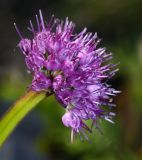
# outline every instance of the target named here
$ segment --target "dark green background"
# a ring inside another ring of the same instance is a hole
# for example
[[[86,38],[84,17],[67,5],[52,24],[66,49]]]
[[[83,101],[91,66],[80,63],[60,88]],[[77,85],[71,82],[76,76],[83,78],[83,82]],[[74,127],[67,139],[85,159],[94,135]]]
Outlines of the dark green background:
[[[9,106],[19,97],[24,93],[28,85],[31,81],[31,76],[27,74],[23,56],[17,48],[16,46],[20,39],[14,29],[13,23],[16,22],[25,37],[31,37],[31,33],[26,28],[29,24],[28,20],[31,19],[35,25],[35,16],[40,8],[47,22],[53,13],[57,17],[63,19],[67,16],[76,23],[76,32],[80,31],[85,27],[87,27],[89,32],[97,32],[99,37],[102,39],[101,46],[107,47],[108,51],[112,52],[114,56],[114,63],[120,62],[119,68],[120,70],[111,82],[115,88],[122,91],[114,100],[117,105],[118,106],[112,110],[117,113],[117,115],[114,120],[116,124],[111,124],[107,122],[103,121],[100,124],[103,131],[102,136],[95,128],[93,134],[89,136],[91,142],[81,142],[78,136],[73,144],[70,144],[70,129],[63,126],[61,119],[64,109],[56,101],[54,97],[48,98],[39,104],[35,110],[28,115],[16,129],[0,151],[0,160],[84,160],[142,160],[142,95],[142,0],[58,0],[1,0],[0,3],[0,115],[2,115]]]

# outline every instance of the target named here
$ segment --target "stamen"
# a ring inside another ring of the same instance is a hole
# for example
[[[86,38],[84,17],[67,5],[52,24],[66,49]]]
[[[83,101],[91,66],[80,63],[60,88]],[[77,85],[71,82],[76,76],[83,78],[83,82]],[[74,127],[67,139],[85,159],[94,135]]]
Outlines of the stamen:
[[[23,37],[18,28],[15,22],[14,25],[14,26],[20,38],[23,39]]]
[[[45,26],[42,14],[41,10],[39,10],[39,12],[41,23],[43,29],[45,29]]]
[[[85,130],[81,129],[80,130],[86,140],[89,141],[89,139],[87,135],[84,131]]]
[[[32,32],[32,29],[29,27],[26,28],[31,32]]]
[[[32,31],[34,35],[35,33],[35,31],[31,20],[30,21],[31,31]]]
[[[80,130],[78,133],[81,141],[85,141],[84,140],[81,134],[80,135]]]
[[[55,19],[55,16],[53,14],[48,24],[48,28],[50,28],[52,24]]]
[[[40,25],[38,17],[38,15],[36,15],[36,18],[38,30],[40,33]]]
[[[71,144],[73,144],[74,134],[74,130],[72,128],[71,133]]]

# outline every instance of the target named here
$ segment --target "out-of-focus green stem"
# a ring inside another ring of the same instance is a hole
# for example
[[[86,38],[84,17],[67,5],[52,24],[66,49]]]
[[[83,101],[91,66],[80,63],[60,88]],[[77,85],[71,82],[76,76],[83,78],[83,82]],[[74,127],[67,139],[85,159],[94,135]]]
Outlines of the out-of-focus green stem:
[[[10,108],[4,115],[0,120],[0,148],[4,142],[8,137],[21,120],[36,106],[39,102],[45,98],[47,93],[45,92],[35,92],[30,90],[22,97],[12,106]]]

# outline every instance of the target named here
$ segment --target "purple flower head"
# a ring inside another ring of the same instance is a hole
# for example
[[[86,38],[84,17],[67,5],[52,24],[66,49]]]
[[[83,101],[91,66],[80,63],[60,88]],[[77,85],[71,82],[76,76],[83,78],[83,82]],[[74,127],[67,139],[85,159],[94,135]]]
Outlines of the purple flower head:
[[[62,118],[63,124],[66,126],[71,128],[73,134],[77,133],[82,134],[87,138],[87,137],[84,131],[85,130],[92,132],[92,128],[89,128],[85,123],[86,120],[92,120],[92,125],[98,126],[97,123],[99,119],[104,119],[113,123],[112,118],[115,114],[111,112],[104,110],[102,106],[107,106],[110,108],[115,105],[112,102],[112,96],[116,96],[115,95],[120,92],[114,89],[109,85],[107,83],[110,78],[115,75],[117,69],[115,69],[116,65],[109,63],[105,63],[112,59],[112,53],[107,53],[105,48],[101,48],[97,47],[97,46],[100,41],[97,36],[97,34],[87,33],[87,29],[85,27],[79,34],[74,34],[74,23],[70,21],[66,18],[65,22],[59,20],[52,17],[49,23],[45,25],[41,11],[39,11],[39,18],[36,14],[37,28],[36,30],[30,20],[30,26],[29,28],[33,34],[33,39],[23,38],[18,29],[16,25],[15,26],[17,31],[21,38],[21,40],[18,45],[20,49],[25,56],[25,61],[28,68],[33,76],[32,84],[30,85],[30,89],[37,91],[47,91],[55,94],[57,99],[64,107],[66,111]]]

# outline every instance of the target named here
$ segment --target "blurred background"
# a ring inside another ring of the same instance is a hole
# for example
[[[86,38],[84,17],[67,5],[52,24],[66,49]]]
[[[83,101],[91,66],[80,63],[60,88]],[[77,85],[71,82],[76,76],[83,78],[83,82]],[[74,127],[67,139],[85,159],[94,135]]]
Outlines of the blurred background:
[[[118,114],[115,118],[115,124],[109,124],[108,122],[102,121],[100,124],[104,134],[100,134],[96,129],[92,135],[89,135],[90,143],[81,141],[78,136],[75,140],[74,144],[70,144],[70,129],[63,126],[61,121],[61,117],[64,112],[63,108],[56,101],[54,97],[51,97],[41,102],[20,124],[12,134],[0,151],[0,160],[73,160],[141,160],[142,158],[142,72],[142,0],[58,0],[1,0],[0,3],[0,116],[4,113],[15,100],[22,95],[23,95],[28,85],[31,81],[31,77],[27,72],[23,56],[17,48],[19,38],[14,28],[13,23],[16,22],[22,33],[25,37],[30,37],[31,33],[27,29],[30,18],[35,24],[35,13],[36,15],[41,8],[45,19],[48,21],[53,13],[57,17],[63,19],[67,16],[76,23],[76,32],[78,32],[87,26],[89,32],[97,32],[99,37],[102,38],[101,45],[107,47],[108,51],[112,52],[114,56],[114,63],[120,62],[119,66],[120,70],[112,80],[111,83],[115,88],[122,91],[114,100],[117,105],[118,106],[112,110]]]

